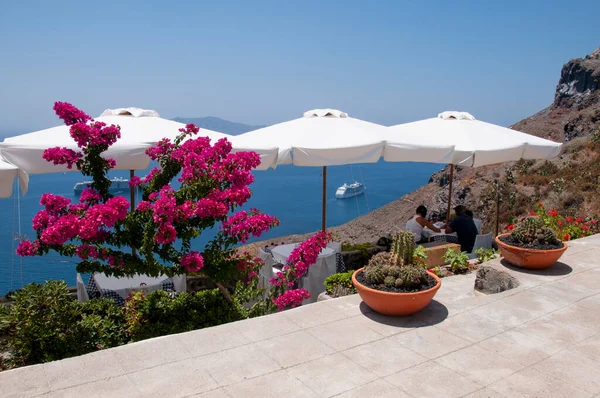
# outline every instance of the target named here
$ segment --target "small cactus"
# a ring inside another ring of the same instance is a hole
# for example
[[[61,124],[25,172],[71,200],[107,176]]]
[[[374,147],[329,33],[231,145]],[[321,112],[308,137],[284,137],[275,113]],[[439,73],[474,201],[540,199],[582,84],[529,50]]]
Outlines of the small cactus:
[[[384,280],[384,285],[387,287],[394,287],[397,279],[392,276],[386,276]]]
[[[399,278],[403,280],[403,285],[408,288],[414,287],[426,283],[427,273],[424,268],[417,266],[413,265],[409,265],[401,268],[400,274]]]
[[[385,274],[383,272],[383,267],[379,265],[370,265],[365,268],[365,276],[367,281],[372,284],[379,284],[383,283],[385,278]]]
[[[395,287],[398,288],[399,288],[403,287],[404,283],[403,279],[399,277],[395,281]]]

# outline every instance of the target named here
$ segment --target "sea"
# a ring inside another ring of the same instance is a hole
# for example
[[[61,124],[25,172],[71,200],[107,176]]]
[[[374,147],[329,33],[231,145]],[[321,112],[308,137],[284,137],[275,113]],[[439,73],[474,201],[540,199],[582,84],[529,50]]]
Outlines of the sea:
[[[31,226],[31,219],[42,207],[39,203],[41,195],[47,192],[68,197],[74,201],[78,200],[73,191],[75,183],[86,180],[78,172],[30,175],[29,191],[25,196],[18,194],[16,184],[12,198],[0,199],[0,255],[0,296],[32,282],[42,282],[52,279],[64,279],[72,287],[76,283],[76,258],[66,258],[54,253],[41,257],[21,258],[14,253],[20,237],[36,238]],[[441,169],[442,165],[422,163],[382,163],[328,167],[327,172],[327,226],[332,227],[345,223],[395,200],[427,183],[431,175]],[[317,231],[321,228],[322,184],[322,168],[287,165],[265,171],[254,171],[255,181],[252,185],[253,195],[245,207],[257,208],[280,219],[280,225],[258,238],[277,241],[277,237],[293,234]],[[335,192],[339,186],[356,181],[363,183],[366,187],[366,194],[346,199],[335,199]],[[214,235],[215,231],[207,231],[194,242],[194,249],[201,251],[208,240]],[[110,172],[110,177],[128,178],[129,172]],[[139,171],[136,175],[145,176],[146,171]],[[123,192],[123,196],[129,198],[129,192]]]

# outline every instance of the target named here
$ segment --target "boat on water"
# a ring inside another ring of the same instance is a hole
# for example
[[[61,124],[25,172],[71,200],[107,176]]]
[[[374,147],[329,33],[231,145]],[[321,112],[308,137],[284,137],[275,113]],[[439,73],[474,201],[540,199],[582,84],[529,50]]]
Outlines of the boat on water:
[[[348,198],[360,195],[366,191],[366,187],[362,184],[358,182],[356,182],[349,184],[345,184],[337,189],[336,194],[336,198],[341,199]]]
[[[108,191],[112,194],[116,194],[130,191],[129,183],[129,179],[119,178],[112,178],[111,181],[111,185]],[[74,187],[74,191],[75,195],[81,195],[82,191],[86,189],[91,188],[92,181],[84,181],[76,183]]]

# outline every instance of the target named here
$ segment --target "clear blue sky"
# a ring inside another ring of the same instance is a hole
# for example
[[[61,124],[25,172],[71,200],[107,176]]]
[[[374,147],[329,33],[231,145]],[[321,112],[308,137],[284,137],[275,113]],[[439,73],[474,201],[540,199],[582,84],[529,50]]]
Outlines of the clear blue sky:
[[[21,132],[58,125],[51,109],[54,100],[69,101],[96,117],[105,108],[135,106],[157,110],[164,117],[216,116],[249,124],[269,124],[298,117],[307,109],[329,107],[345,110],[352,116],[388,125],[431,117],[444,110],[467,110],[482,120],[509,125],[551,104],[561,66],[571,58],[584,56],[600,46],[599,1],[443,1],[261,1],[24,1],[3,2],[0,14],[0,132]]]

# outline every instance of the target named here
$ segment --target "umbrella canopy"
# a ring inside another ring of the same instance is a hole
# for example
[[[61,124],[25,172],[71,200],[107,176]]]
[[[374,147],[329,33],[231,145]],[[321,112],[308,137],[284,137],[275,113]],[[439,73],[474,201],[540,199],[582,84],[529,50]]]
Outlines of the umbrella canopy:
[[[393,126],[388,128],[392,133],[417,135],[429,141],[444,145],[454,145],[454,153],[451,160],[449,190],[447,221],[450,215],[452,188],[454,165],[476,167],[526,159],[549,159],[557,156],[560,152],[562,144],[507,128],[476,120],[472,115],[466,112],[446,111],[433,118],[420,121]]]
[[[454,145],[423,144],[423,137],[410,133],[396,134],[380,125],[349,117],[347,113],[332,109],[315,109],[304,113],[303,117],[297,119],[249,132],[233,138],[233,147],[242,150],[264,151],[268,149],[278,148],[277,157],[262,163],[260,169],[274,168],[282,164],[293,164],[299,166],[323,166],[323,213],[322,228],[325,229],[326,207],[326,166],[368,163],[377,163],[382,156],[388,161],[412,161],[446,163],[452,159]]]
[[[0,158],[0,198],[7,198],[12,195],[15,176],[19,178],[20,187],[24,194],[26,194],[28,186],[29,177],[26,173],[20,170],[15,166],[5,161],[4,159]]]
[[[105,157],[116,159],[116,170],[142,170],[148,167],[150,160],[145,153],[146,149],[165,137],[173,139],[179,134],[179,129],[185,126],[184,124],[161,118],[156,111],[133,108],[106,109],[96,120],[108,124],[115,124],[121,126],[121,138],[104,153]],[[70,135],[68,126],[63,125],[14,137],[6,138],[0,145],[0,150],[5,159],[22,170],[30,174],[39,174],[70,171],[65,165],[53,165],[42,158],[43,153],[46,149],[59,146],[77,150],[77,145]],[[228,135],[203,129],[199,133],[215,141],[221,138],[231,138]]]
[[[233,147],[239,150],[246,150],[259,151],[278,149],[278,156],[266,159],[258,169],[274,168],[278,165],[285,164],[293,164],[299,166],[329,166],[362,163],[375,163],[380,159],[384,145],[382,135],[385,129],[383,126],[349,117],[345,112],[331,109],[316,109],[304,113],[303,117],[256,130],[232,138]]]
[[[465,112],[448,111],[440,114],[435,118],[388,127],[390,131],[397,134],[408,134],[420,136],[424,140],[442,145],[454,145],[454,154],[450,164],[475,167],[525,159],[548,159],[558,155],[562,144],[507,128],[476,120],[473,116]]]

